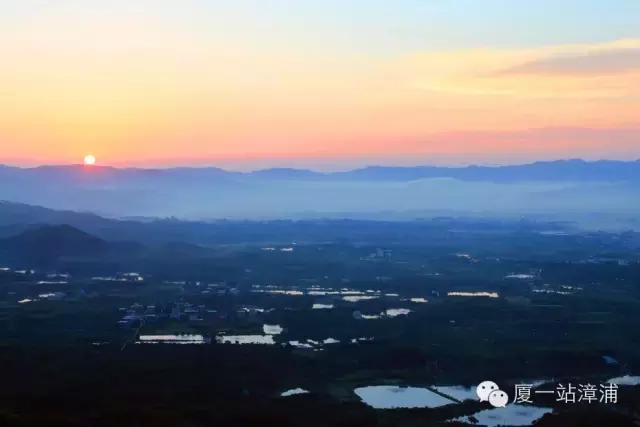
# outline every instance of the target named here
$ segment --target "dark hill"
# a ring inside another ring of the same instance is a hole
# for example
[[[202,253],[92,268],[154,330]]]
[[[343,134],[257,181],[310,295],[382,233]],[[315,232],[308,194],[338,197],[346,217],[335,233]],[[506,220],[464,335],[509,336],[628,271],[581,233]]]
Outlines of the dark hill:
[[[10,245],[12,249],[22,252],[31,252],[46,253],[51,255],[60,256],[99,255],[104,253],[107,249],[107,243],[103,240],[93,236],[69,225],[45,225],[35,229],[28,230],[18,235],[5,239],[5,245]]]
[[[125,242],[108,242],[69,225],[46,225],[27,230],[19,234],[0,241],[0,250],[4,259],[15,262],[26,263],[32,266],[46,266],[62,259],[88,259],[105,256],[111,254],[125,255],[134,252],[142,246],[138,244]]]

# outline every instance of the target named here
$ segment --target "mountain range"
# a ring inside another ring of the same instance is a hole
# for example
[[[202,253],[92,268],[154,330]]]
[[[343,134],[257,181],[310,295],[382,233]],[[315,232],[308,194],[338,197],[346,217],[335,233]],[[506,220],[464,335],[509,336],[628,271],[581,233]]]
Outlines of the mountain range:
[[[21,179],[25,180],[54,179],[74,180],[85,179],[89,176],[96,182],[117,182],[130,179],[143,179],[161,182],[164,178],[182,181],[197,180],[251,179],[258,180],[311,180],[352,181],[356,180],[373,181],[408,181],[433,178],[449,178],[466,181],[510,182],[527,181],[625,181],[636,182],[640,181],[640,160],[630,161],[598,160],[589,162],[579,159],[570,159],[518,165],[494,166],[482,166],[474,165],[462,167],[422,166],[373,166],[341,172],[330,172],[326,173],[303,169],[281,168],[273,168],[247,172],[228,171],[214,167],[187,167],[160,169],[122,168],[99,166],[91,166],[89,175],[87,166],[77,165],[53,166],[41,166],[33,168],[22,168],[0,165],[0,179]]]
[[[308,170],[279,168],[247,172],[234,172],[211,167],[201,168],[141,169],[70,165],[23,168],[0,166],[0,200],[45,206],[56,209],[92,212],[109,217],[177,217],[183,219],[207,220],[224,218],[243,219],[300,218],[331,216],[348,217],[374,216],[379,219],[400,219],[445,212],[495,213],[517,215],[523,214],[600,212],[634,215],[640,211],[640,161],[608,161],[559,160],[512,166],[495,166],[442,167],[432,166],[404,167],[373,166],[344,172],[322,173]]]

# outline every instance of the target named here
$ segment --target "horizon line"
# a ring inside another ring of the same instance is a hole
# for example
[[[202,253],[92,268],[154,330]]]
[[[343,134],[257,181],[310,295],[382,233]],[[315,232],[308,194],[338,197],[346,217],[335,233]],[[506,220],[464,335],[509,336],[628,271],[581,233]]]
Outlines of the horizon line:
[[[181,166],[155,167],[123,166],[119,166],[107,164],[103,165],[98,164],[90,165],[79,163],[51,164],[42,164],[35,166],[21,166],[4,163],[0,163],[0,168],[5,168],[25,170],[33,170],[45,168],[73,168],[113,170],[167,171],[184,169],[191,170],[201,170],[214,169],[229,173],[248,174],[259,172],[278,170],[311,172],[318,174],[328,175],[372,168],[399,168],[406,169],[426,167],[449,169],[461,169],[474,167],[491,168],[497,168],[566,162],[598,163],[600,162],[633,163],[640,162],[640,158],[627,160],[611,159],[605,158],[594,160],[586,160],[582,158],[559,158],[552,160],[537,160],[526,162],[502,163],[498,164],[476,163],[453,165],[436,164],[402,165],[369,164],[364,166],[337,171],[320,171],[309,168],[281,167],[276,166],[272,167],[254,169],[243,171],[228,169],[214,165],[202,166],[191,166],[187,165]]]

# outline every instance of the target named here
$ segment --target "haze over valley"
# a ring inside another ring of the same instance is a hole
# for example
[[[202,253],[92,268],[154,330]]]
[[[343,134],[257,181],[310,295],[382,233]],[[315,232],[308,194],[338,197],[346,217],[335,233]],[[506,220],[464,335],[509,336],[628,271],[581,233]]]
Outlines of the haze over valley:
[[[341,217],[348,218],[411,219],[449,214],[466,215],[554,215],[567,218],[589,212],[627,219],[640,213],[640,162],[567,160],[515,166],[446,168],[442,167],[372,167],[344,172],[326,173],[289,169],[269,169],[246,173],[230,172],[215,168],[125,169],[95,166],[45,166],[34,168],[0,167],[0,199],[64,210],[88,211],[111,217],[173,217],[198,220]]]

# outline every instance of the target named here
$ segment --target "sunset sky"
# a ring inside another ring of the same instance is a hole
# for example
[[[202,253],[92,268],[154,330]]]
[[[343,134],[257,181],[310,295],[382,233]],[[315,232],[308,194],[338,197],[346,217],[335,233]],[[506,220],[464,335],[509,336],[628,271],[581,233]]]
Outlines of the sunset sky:
[[[86,154],[95,154],[99,164],[138,166],[213,165],[233,169],[282,166],[341,169],[369,164],[500,164],[575,157],[625,159],[640,158],[640,0],[108,0],[10,0],[0,2],[0,163],[20,165],[80,163]]]

